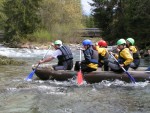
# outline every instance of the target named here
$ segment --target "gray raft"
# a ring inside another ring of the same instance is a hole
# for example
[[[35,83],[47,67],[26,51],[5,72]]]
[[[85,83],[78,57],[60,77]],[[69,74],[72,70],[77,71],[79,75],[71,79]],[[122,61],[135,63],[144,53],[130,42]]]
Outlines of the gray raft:
[[[96,72],[84,73],[83,72],[83,77],[86,82],[91,83],[97,83],[102,81],[103,80],[107,80],[112,81],[118,79],[123,81],[130,82],[130,80],[127,75],[126,73],[117,73],[110,71],[94,71]],[[67,70],[65,71],[61,70],[63,71],[58,71],[52,70],[48,68],[39,67],[35,72],[35,73],[39,79],[44,80],[49,80],[49,79],[53,80],[64,81],[69,80],[75,78],[76,78],[77,74],[77,71],[71,71]],[[128,71],[132,77],[133,76],[135,78],[136,82],[143,81],[143,82],[146,81],[150,81],[150,71],[143,71],[137,70],[139,71]]]

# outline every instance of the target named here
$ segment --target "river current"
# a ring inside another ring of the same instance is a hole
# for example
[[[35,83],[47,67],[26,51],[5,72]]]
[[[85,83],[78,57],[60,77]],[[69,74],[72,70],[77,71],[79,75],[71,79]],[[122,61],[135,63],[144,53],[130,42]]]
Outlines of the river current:
[[[46,81],[38,80],[35,74],[32,81],[26,81],[24,80],[29,74],[32,70],[31,69],[32,64],[36,64],[44,55],[48,51],[46,50],[23,49],[13,48],[8,48],[1,46],[0,49],[0,55],[2,55],[13,58],[19,60],[23,60],[27,62],[27,64],[18,66],[8,66],[4,65],[0,66],[0,113],[150,113],[150,84],[148,81],[144,82],[139,82],[135,84],[129,83],[124,82],[119,80],[111,81],[103,81],[99,83],[92,84],[88,84],[85,82],[82,86],[78,86],[75,80],[67,81],[62,82],[49,80]],[[141,60],[141,66],[148,66],[150,63],[150,58],[146,58]],[[79,60],[79,51],[74,49],[73,48],[73,53],[75,57],[74,61]],[[51,64],[55,64],[58,60],[54,60]],[[49,55],[54,50],[50,50],[47,55]]]

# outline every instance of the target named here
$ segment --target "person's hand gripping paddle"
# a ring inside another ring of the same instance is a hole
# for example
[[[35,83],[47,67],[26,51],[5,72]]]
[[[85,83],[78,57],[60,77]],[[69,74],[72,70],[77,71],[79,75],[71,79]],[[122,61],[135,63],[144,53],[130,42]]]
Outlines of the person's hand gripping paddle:
[[[34,69],[25,79],[27,81],[33,80],[32,79],[34,74],[37,68],[39,67],[40,63],[38,63],[38,64]],[[49,51],[51,47],[51,45],[45,54],[42,59],[44,59],[47,54]]]
[[[136,82],[134,78],[132,78],[134,77],[130,75],[129,72],[124,69],[124,67],[120,66],[119,62],[118,61],[112,54],[111,52],[110,54],[113,58],[119,65],[122,69],[128,76],[133,84],[134,83]]]

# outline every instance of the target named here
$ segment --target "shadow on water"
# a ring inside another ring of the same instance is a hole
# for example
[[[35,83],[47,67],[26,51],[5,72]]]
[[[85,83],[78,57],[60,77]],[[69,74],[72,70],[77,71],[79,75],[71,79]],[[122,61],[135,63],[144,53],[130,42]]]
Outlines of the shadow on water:
[[[150,104],[149,106],[150,99],[150,86],[149,82],[140,82],[135,84],[127,83],[118,80],[114,81],[103,81],[99,83],[91,84],[84,83],[81,87],[76,84],[76,80],[66,81],[63,82],[50,80],[46,81],[37,80],[36,75],[34,75],[33,81],[28,82],[24,80],[32,70],[31,69],[31,65],[37,62],[42,56],[40,57],[20,57],[17,59],[22,59],[28,63],[27,65],[23,66],[1,66],[0,69],[0,113],[101,113],[150,113]],[[79,59],[77,55],[75,59]],[[77,51],[74,52],[77,53]]]

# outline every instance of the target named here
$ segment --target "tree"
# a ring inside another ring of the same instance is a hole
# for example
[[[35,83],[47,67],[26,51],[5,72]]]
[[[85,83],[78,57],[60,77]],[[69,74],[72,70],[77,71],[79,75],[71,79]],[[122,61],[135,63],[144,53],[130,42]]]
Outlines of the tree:
[[[95,25],[96,27],[101,28],[104,32],[103,31],[102,36],[105,36],[103,37],[107,36],[107,38],[110,37],[106,35],[110,34],[111,35],[114,33],[111,33],[111,29],[113,24],[113,9],[116,3],[115,4],[115,0],[93,0],[94,3],[91,4],[94,8],[92,12],[93,18],[94,16]]]
[[[0,30],[2,30],[3,29],[4,21],[6,18],[5,14],[2,12],[3,8],[3,4],[4,0],[1,0],[0,3]]]
[[[40,13],[42,21],[42,26],[46,29],[52,34],[53,34],[53,37],[68,37],[68,35],[71,31],[72,30],[80,28],[82,26],[81,22],[82,18],[81,7],[80,0],[43,0],[40,10]]]
[[[6,19],[4,28],[5,34],[5,39],[8,43],[8,41],[12,41],[16,40],[19,41],[21,37],[26,37],[27,34],[31,34],[32,33],[38,28],[40,21],[39,17],[38,16],[38,9],[40,5],[39,5],[41,0],[10,0],[8,1],[4,1],[3,13],[6,15],[7,19]]]
[[[149,4],[150,6],[150,1],[148,0],[139,0],[131,1],[133,0],[128,0],[128,5],[126,5],[126,12],[127,28],[127,32],[128,36],[131,36],[135,38],[138,43],[139,43],[140,47],[145,48],[150,45],[150,37],[149,39],[150,35],[150,23],[149,25],[150,21],[150,9]]]
[[[82,21],[85,27],[90,28],[94,28],[95,26],[94,20],[93,16],[89,15],[91,16],[83,15],[83,20]]]
[[[150,9],[149,4],[150,6],[150,1],[148,0],[106,0],[93,0],[94,4],[90,4],[95,7],[93,11],[93,16],[97,27],[102,28],[103,32],[103,36],[109,41],[112,40],[116,40],[120,38],[122,38],[133,37],[139,44],[141,43],[141,39],[150,40],[149,38],[150,26]],[[143,43],[147,43],[146,41],[144,42],[143,40]]]

